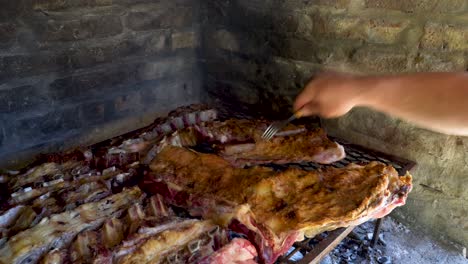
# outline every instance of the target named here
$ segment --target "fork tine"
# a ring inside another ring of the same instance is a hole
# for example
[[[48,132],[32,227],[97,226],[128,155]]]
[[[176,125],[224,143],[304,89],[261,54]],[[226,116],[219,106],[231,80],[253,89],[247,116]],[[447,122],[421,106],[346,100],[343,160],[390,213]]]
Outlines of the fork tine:
[[[279,131],[279,127],[278,126],[274,126],[274,127],[271,131],[269,136],[270,140],[273,136],[274,137],[275,134]]]
[[[266,132],[265,139],[268,140],[269,140],[273,138],[274,136],[279,130],[277,125],[271,125],[271,127],[268,132],[267,134]]]
[[[271,136],[271,134],[273,134],[276,128],[275,124],[271,124],[265,132],[264,135],[266,139],[270,138]]]
[[[281,122],[274,122],[267,127],[262,136],[263,139],[268,140],[272,139],[277,133],[281,130],[289,123],[294,120],[298,118],[300,118],[301,114],[300,112],[296,112],[289,118]]]
[[[265,138],[266,139],[270,133],[273,127],[273,124],[269,125],[265,131],[262,136],[262,138]]]

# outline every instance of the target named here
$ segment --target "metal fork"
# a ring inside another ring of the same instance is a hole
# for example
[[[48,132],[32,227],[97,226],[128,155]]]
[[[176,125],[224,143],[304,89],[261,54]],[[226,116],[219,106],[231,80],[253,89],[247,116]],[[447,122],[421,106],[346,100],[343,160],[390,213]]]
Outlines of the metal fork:
[[[263,132],[262,138],[266,140],[270,140],[271,139],[288,124],[293,121],[303,116],[302,115],[300,111],[300,110],[296,112],[290,117],[286,120],[274,122],[269,126],[267,128],[264,133]]]

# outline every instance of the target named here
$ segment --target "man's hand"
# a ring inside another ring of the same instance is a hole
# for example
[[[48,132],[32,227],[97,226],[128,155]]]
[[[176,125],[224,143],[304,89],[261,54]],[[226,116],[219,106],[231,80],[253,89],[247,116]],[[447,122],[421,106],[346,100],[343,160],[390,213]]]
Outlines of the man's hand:
[[[342,116],[356,106],[365,106],[398,117],[405,119],[418,125],[432,130],[448,134],[468,136],[468,73],[461,72],[459,73],[425,73],[385,76],[362,77],[334,74],[323,75],[311,81],[297,98],[294,105],[295,110],[301,110],[301,115],[318,115],[325,118],[332,118]]]
[[[354,107],[364,103],[364,96],[369,93],[369,88],[366,88],[359,85],[364,79],[348,75],[332,74],[327,74],[314,79],[310,82],[296,99],[294,106],[295,111],[301,110],[301,114],[305,116],[312,115],[318,115],[325,118],[332,118],[341,116],[347,113]]]

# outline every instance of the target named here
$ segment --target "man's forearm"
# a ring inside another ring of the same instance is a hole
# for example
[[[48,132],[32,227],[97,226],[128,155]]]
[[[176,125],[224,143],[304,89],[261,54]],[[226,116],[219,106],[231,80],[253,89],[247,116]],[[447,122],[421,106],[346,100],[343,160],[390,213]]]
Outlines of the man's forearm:
[[[364,94],[361,100],[360,104],[407,120],[413,122],[418,125],[443,133],[458,135],[468,135],[468,74],[464,73],[426,73],[400,76],[358,78],[356,81],[361,83],[356,85],[369,86],[369,92]]]

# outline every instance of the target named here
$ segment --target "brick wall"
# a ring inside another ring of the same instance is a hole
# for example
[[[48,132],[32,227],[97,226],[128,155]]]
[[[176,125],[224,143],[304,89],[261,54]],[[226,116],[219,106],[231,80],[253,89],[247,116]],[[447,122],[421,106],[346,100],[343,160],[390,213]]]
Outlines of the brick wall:
[[[68,1],[56,0],[10,1],[0,1],[0,164],[5,165],[26,159],[38,152],[54,151],[82,144],[88,144],[136,129],[150,122],[157,116],[179,105],[196,102],[200,99],[201,73],[198,66],[199,42],[199,2],[190,0],[72,0]]]
[[[203,45],[207,75],[205,85],[210,94],[233,106],[242,104],[254,112],[273,111],[275,117],[286,117],[294,99],[308,80],[320,71],[329,70],[366,74],[374,74],[427,71],[459,71],[468,70],[468,4],[466,0],[408,0],[402,1],[380,0],[286,0],[219,0],[206,3],[208,12],[204,17]],[[334,120],[324,120],[329,133],[351,141],[417,161],[420,165],[413,171],[415,186],[406,206],[396,210],[394,215],[407,222],[420,226],[423,230],[447,241],[454,241],[468,247],[468,214],[465,204],[468,199],[468,192],[466,187],[468,138],[446,136],[424,130],[407,123],[370,110],[359,109],[344,117]]]

